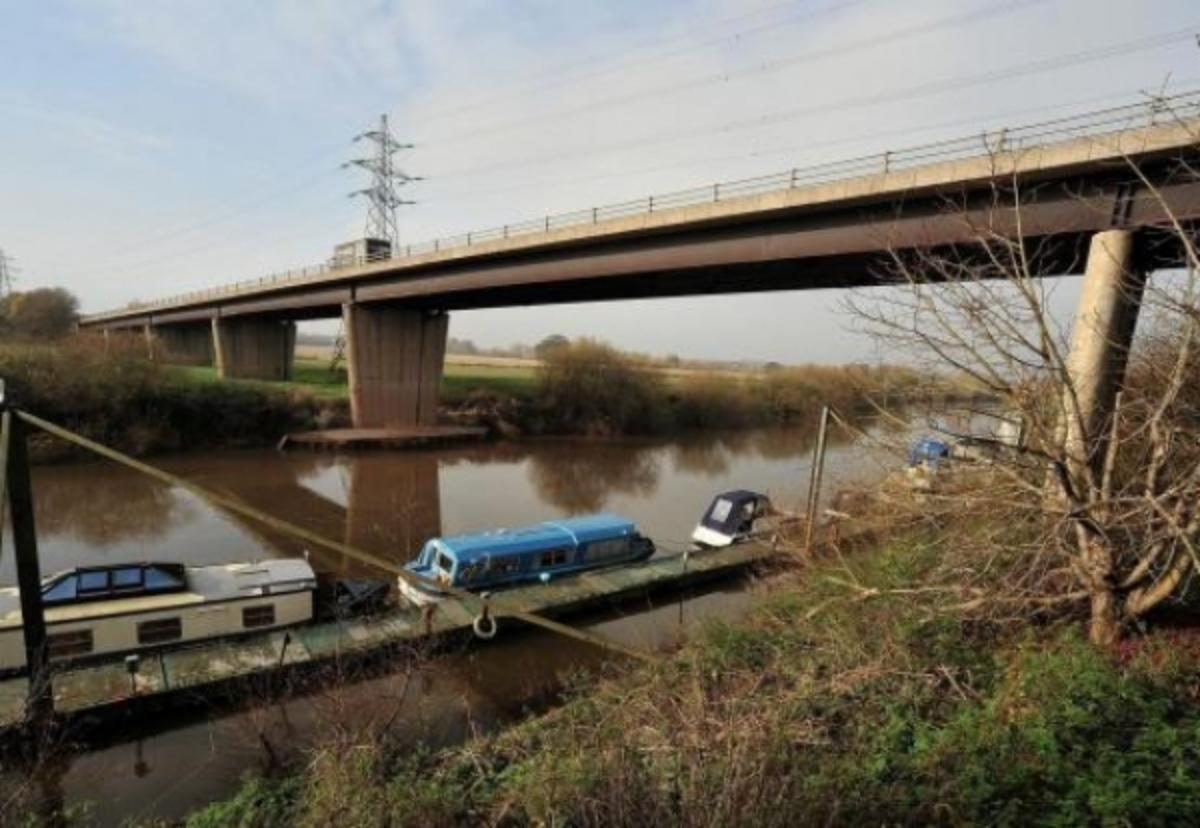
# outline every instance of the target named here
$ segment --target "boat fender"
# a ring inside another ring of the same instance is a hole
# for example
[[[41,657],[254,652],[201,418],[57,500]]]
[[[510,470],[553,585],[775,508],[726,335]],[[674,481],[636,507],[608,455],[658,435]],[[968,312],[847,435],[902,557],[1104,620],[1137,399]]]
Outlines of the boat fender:
[[[489,615],[485,610],[483,613],[475,617],[472,623],[472,628],[475,636],[482,640],[489,640],[495,637],[498,626],[495,618]]]

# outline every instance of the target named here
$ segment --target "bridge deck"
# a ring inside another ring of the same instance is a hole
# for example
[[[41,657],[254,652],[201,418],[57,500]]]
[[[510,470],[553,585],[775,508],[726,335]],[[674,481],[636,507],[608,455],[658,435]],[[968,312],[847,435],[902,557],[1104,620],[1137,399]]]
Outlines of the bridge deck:
[[[557,295],[539,293],[573,257],[597,259],[569,277],[578,280],[629,273],[630,264],[612,253],[615,249],[643,259],[659,254],[652,272],[729,265],[729,261],[707,261],[703,247],[715,230],[733,234],[757,222],[757,236],[733,254],[736,261],[770,262],[865,252],[847,246],[855,240],[875,251],[886,246],[885,233],[863,225],[862,214],[839,219],[851,226],[831,234],[827,218],[875,205],[878,225],[942,195],[986,192],[993,184],[1061,180],[1113,175],[1114,170],[1129,170],[1128,164],[1162,161],[1195,149],[1200,131],[1200,96],[1187,97],[1179,118],[1159,123],[1143,109],[1111,109],[1095,119],[1033,127],[804,170],[794,170],[752,181],[720,184],[463,236],[408,248],[405,256],[336,270],[326,265],[173,297],[83,318],[83,327],[180,322],[211,317],[218,306],[232,313],[285,313],[299,319],[305,311],[327,313],[347,302],[421,298],[445,309],[590,299],[577,289]],[[803,251],[786,247],[777,218],[805,216],[804,228],[814,240]],[[1043,231],[1062,221],[1065,233],[1097,229],[1059,208]],[[600,298],[639,298],[646,285],[628,282]],[[702,279],[672,288],[670,295],[708,291]],[[1111,214],[1110,204],[1080,204],[1078,209]],[[770,283],[766,286],[723,289],[775,289],[805,285]],[[632,241],[659,238],[655,247]],[[511,290],[524,282],[531,286],[518,294]],[[699,256],[681,250],[686,240]],[[1132,127],[1135,117],[1149,124]],[[1080,135],[1086,126],[1098,131]]]

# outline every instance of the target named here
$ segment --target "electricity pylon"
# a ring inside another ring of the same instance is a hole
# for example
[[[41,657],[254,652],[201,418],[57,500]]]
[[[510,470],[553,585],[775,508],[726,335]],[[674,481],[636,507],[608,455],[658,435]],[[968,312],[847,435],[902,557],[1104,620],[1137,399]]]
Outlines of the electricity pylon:
[[[12,291],[12,281],[16,268],[12,267],[12,263],[13,259],[5,253],[3,249],[0,249],[0,298],[9,295]]]
[[[396,207],[416,202],[401,199],[397,191],[406,184],[423,179],[405,173],[395,165],[394,155],[401,150],[413,148],[412,144],[401,143],[390,133],[386,114],[381,116],[378,128],[366,131],[355,137],[356,142],[365,140],[374,145],[374,150],[369,156],[348,161],[342,167],[357,166],[370,172],[372,176],[371,186],[351,193],[349,197],[364,196],[369,200],[365,230],[365,238],[387,240],[393,256],[399,252],[400,240],[396,217]]]

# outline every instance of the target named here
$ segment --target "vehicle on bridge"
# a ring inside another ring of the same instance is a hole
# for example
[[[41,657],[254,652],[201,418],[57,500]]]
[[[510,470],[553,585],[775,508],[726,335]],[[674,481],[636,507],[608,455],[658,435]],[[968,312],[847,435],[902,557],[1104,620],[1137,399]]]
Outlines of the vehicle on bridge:
[[[423,605],[433,603],[447,594],[443,586],[475,591],[540,581],[602,568],[646,560],[656,551],[653,542],[639,533],[633,521],[610,514],[598,514],[543,523],[527,527],[432,539],[426,543],[417,559],[404,567],[417,578],[399,578],[400,592],[413,603]]]

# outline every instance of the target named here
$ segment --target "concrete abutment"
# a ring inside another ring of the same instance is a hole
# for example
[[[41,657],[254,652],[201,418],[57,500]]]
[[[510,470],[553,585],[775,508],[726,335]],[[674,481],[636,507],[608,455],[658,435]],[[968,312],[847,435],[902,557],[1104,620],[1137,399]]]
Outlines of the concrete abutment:
[[[295,355],[296,323],[273,318],[251,317],[217,317],[211,323],[212,344],[218,375],[222,378],[255,379],[273,381],[287,381],[292,379]]]
[[[396,304],[346,304],[343,308],[352,420],[355,428],[381,428],[436,424],[439,392],[442,378],[449,321],[448,314],[418,310]]]

